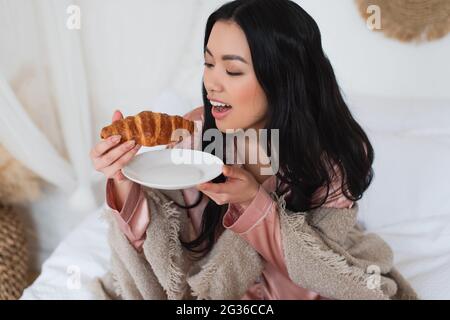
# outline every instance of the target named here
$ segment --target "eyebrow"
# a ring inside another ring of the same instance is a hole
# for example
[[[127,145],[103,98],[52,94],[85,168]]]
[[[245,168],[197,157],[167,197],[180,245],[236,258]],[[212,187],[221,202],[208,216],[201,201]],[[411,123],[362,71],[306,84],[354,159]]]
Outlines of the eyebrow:
[[[242,62],[246,64],[248,64],[248,63],[245,59],[240,56],[236,55],[223,55],[222,58],[222,60],[237,60]],[[206,47],[205,51],[210,55],[213,57],[213,56],[210,50]]]

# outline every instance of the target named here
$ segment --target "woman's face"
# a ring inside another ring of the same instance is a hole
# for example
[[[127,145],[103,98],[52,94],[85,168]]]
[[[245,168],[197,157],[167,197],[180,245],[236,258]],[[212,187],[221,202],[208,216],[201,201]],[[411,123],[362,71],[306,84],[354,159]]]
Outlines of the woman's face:
[[[225,133],[227,129],[246,129],[250,128],[259,129],[263,128],[265,124],[267,109],[267,104],[266,97],[256,78],[253,67],[250,50],[244,33],[236,23],[230,22],[218,21],[214,25],[209,38],[205,54],[205,64],[203,81],[208,94],[208,98],[214,105],[214,101],[224,103],[232,107],[222,112],[213,107],[212,113],[215,118],[217,127],[220,131]]]

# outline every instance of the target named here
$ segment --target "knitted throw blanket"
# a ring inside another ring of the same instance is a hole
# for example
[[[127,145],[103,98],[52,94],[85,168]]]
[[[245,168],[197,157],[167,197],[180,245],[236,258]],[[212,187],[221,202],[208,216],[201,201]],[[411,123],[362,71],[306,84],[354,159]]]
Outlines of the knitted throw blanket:
[[[193,228],[185,210],[175,205],[173,201],[184,205],[184,200],[180,190],[160,190],[143,187],[151,215],[151,221],[147,230],[142,252],[138,252],[134,249],[120,230],[111,212],[105,213],[110,225],[108,239],[112,251],[111,268],[103,277],[94,279],[90,287],[99,299],[240,299],[263,271],[264,263],[259,254],[244,240],[238,235],[227,229],[221,234],[210,253],[200,261],[193,261],[188,251],[181,246],[179,235],[185,241],[194,239]],[[393,266],[393,255],[389,246],[376,234],[365,234],[356,221],[358,206],[356,202],[351,209],[320,208],[306,212],[293,213],[288,210],[284,198],[272,193],[270,194],[277,203],[280,219],[283,249],[290,278],[298,285],[318,293],[324,297],[332,299],[417,299],[417,294]]]

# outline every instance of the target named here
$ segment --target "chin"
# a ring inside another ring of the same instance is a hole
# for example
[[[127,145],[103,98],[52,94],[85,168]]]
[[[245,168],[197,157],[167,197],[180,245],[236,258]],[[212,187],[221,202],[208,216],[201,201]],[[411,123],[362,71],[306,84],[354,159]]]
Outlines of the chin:
[[[241,129],[246,130],[247,127],[243,127],[238,125],[233,125],[227,122],[219,121],[216,120],[216,126],[219,131],[223,133],[226,133],[226,130],[237,130]]]
[[[226,133],[226,129],[227,130],[233,128],[225,124],[221,121],[217,121],[216,119],[216,126],[219,131],[223,133]]]

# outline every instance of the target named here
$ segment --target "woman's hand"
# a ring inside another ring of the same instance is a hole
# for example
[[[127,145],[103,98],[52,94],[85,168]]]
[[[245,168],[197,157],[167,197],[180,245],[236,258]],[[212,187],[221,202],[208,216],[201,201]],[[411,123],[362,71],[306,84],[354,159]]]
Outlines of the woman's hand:
[[[90,156],[91,160],[96,171],[103,173],[108,178],[112,178],[116,181],[129,181],[122,173],[120,170],[135,156],[141,145],[135,145],[135,141],[129,141],[119,144],[121,136],[112,136],[97,143],[91,151]],[[116,111],[113,116],[113,122],[124,118],[120,111]]]
[[[239,204],[246,207],[250,204],[258,192],[260,185],[253,176],[252,174],[244,169],[237,166],[233,166],[223,165],[223,173],[227,178],[226,183],[213,183],[209,182],[197,185],[197,189],[201,191],[208,196],[219,205],[230,203]]]

